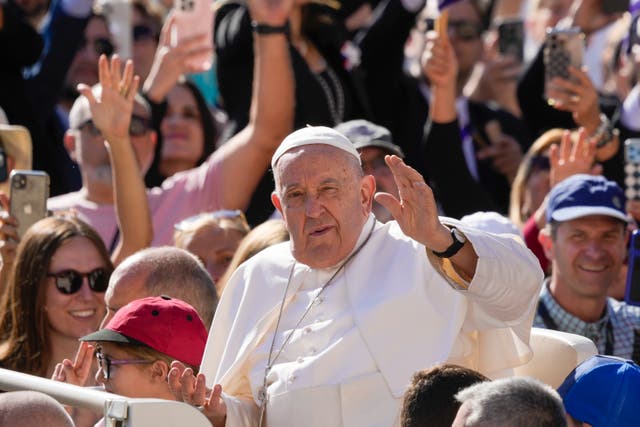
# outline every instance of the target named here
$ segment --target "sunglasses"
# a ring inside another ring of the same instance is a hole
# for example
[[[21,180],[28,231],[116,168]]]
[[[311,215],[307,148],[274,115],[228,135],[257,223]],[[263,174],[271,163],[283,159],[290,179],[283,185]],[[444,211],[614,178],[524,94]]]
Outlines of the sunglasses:
[[[476,22],[464,20],[458,21],[448,21],[448,33],[451,38],[456,38],[465,41],[469,41],[478,39],[482,35],[483,29],[481,24]]]
[[[96,356],[99,366],[102,370],[103,378],[105,380],[109,380],[111,375],[111,367],[114,366],[132,364],[148,364],[153,363],[152,361],[143,359],[112,359],[105,355],[100,352],[96,352]]]
[[[131,120],[129,127],[129,132],[130,136],[138,137],[143,136],[149,131],[151,124],[149,119],[133,114]],[[85,128],[91,135],[96,137],[101,135],[100,131],[95,125],[91,119],[90,119],[80,124],[78,128],[81,129]]]
[[[155,39],[156,36],[152,28],[146,25],[134,25],[132,32],[133,41],[140,41],[146,39]]]
[[[110,56],[114,53],[115,47],[109,39],[105,38],[96,38],[91,41],[91,44],[94,51],[98,56],[105,54],[106,56]],[[83,35],[78,42],[77,50],[79,51],[85,48],[88,42],[86,38]]]
[[[175,224],[174,227],[175,231],[186,231],[191,229],[193,225],[203,219],[208,218],[217,221],[222,219],[237,220],[242,229],[250,230],[244,213],[240,210],[230,210],[224,209],[219,211],[201,213],[187,218]]]
[[[530,158],[530,170],[535,171],[550,170],[550,160],[548,156],[541,155],[537,155]]]
[[[70,295],[78,292],[81,288],[85,277],[87,277],[89,286],[92,291],[101,293],[107,290],[110,273],[104,268],[98,268],[86,273],[81,273],[75,270],[70,269],[55,273],[48,273],[46,277],[51,277],[55,278],[55,285],[59,292],[66,295]]]

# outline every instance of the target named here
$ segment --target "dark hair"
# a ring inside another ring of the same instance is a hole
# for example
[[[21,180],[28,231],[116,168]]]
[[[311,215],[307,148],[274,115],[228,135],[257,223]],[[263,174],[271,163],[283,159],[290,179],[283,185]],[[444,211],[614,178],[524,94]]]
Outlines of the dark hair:
[[[456,400],[455,395],[461,390],[469,386],[489,379],[477,371],[451,364],[443,364],[419,371],[414,374],[411,384],[405,393],[401,413],[401,427],[420,427],[424,426],[437,427],[450,427],[461,404]]]
[[[211,112],[202,94],[196,85],[192,82],[186,79],[182,79],[175,85],[184,86],[193,95],[201,119],[200,119],[203,135],[203,155],[197,160],[196,166],[202,164],[216,148],[216,143],[220,135],[219,130],[215,123]],[[158,143],[156,144],[154,158],[151,166],[145,177],[145,183],[147,187],[159,186],[165,178],[159,170],[162,148],[162,134],[158,131]],[[166,113],[166,108],[157,123],[158,127],[163,118]]]
[[[46,276],[53,256],[65,241],[75,237],[86,237],[96,248],[104,262],[109,274],[113,269],[110,258],[102,240],[95,230],[87,224],[76,218],[49,217],[39,221],[29,228],[18,245],[14,264],[9,276],[0,306],[0,363],[2,367],[44,377],[51,358],[50,342],[47,333],[46,317],[43,309],[45,302]]]

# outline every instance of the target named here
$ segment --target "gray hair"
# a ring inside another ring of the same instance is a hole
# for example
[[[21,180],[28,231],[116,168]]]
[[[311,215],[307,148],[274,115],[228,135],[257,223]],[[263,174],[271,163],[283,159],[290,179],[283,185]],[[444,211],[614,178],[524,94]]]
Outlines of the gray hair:
[[[73,427],[74,423],[61,404],[53,398],[41,392],[24,390],[26,391],[14,391],[0,394],[0,425],[4,426],[23,427],[35,426],[39,425],[53,427]]]
[[[467,403],[469,411],[464,426],[469,427],[563,427],[567,425],[565,412],[561,398],[555,390],[548,385],[529,377],[510,377],[488,382],[479,383],[463,390],[456,394],[456,399],[462,403]]]
[[[214,283],[211,277],[197,257],[185,250],[168,246],[143,249],[137,252],[126,259],[118,266],[112,275],[112,282],[118,281],[117,277],[127,274],[144,276],[144,285],[150,296],[167,295],[184,301],[193,306],[200,315],[206,327],[210,327],[218,301]],[[111,292],[111,284],[106,292]]]

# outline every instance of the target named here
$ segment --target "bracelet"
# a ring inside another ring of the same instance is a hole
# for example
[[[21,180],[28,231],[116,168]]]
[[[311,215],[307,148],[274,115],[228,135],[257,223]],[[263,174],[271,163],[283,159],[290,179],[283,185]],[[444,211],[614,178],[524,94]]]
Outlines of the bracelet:
[[[284,34],[288,36],[290,31],[289,23],[288,21],[284,24],[280,26],[275,26],[268,24],[260,23],[252,20],[251,25],[253,32],[264,35],[275,34]]]
[[[615,133],[611,122],[606,115],[601,113],[600,116],[600,123],[598,127],[594,133],[590,135],[590,139],[597,139],[596,147],[600,148],[604,146],[613,140]]]

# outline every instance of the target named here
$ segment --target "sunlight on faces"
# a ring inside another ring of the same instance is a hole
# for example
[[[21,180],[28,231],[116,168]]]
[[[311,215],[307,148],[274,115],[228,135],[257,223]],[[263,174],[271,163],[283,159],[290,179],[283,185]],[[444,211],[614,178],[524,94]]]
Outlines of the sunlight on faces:
[[[339,149],[326,145],[306,145],[291,150],[282,155],[276,164],[274,170],[276,190],[272,195],[273,203],[282,214],[291,236],[292,253],[296,260],[313,268],[326,268],[334,266],[347,257],[354,248],[361,230],[371,210],[372,200],[375,189],[375,181],[371,175],[364,176],[357,160],[349,154]]]
[[[246,233],[236,229],[226,227],[223,220],[220,225],[211,222],[203,225],[191,233],[186,233],[177,246],[186,250],[198,257],[216,283],[227,269],[240,242]]]
[[[607,290],[618,278],[626,253],[627,232],[626,228],[620,220],[611,217],[600,215],[592,215],[564,222],[559,223],[556,237],[551,247],[550,236],[545,235],[541,240],[546,254],[553,263],[553,274],[563,286],[564,291],[573,295],[592,298],[599,298],[607,294]]]
[[[161,122],[162,141],[161,162],[170,162],[174,161],[190,165],[190,167],[195,167],[198,161],[202,157],[204,150],[204,136],[200,113],[195,98],[188,88],[182,85],[175,85],[169,92],[167,96],[167,110]]]
[[[54,277],[46,277],[45,308],[46,316],[51,333],[70,338],[79,338],[98,329],[99,324],[105,313],[104,294],[92,291],[88,284],[88,280],[85,276],[80,290],[70,295],[63,294],[56,287]],[[86,273],[96,269],[107,267],[98,250],[90,240],[84,237],[77,236],[66,240],[57,250],[51,259],[48,271],[50,273],[57,273],[71,269],[82,273]]]
[[[95,378],[98,383],[104,385],[106,391],[124,396],[133,398],[158,397],[158,384],[153,379],[151,370],[153,364],[121,364],[119,365],[111,365],[109,372],[110,376],[109,380],[104,379],[102,366],[95,374]],[[111,343],[107,342],[98,342],[102,354],[114,360],[139,360],[138,357]]]
[[[145,285],[145,281],[150,271],[130,270],[118,268],[112,274],[108,288],[104,296],[107,311],[99,327],[103,329],[119,309],[134,300],[152,296]]]

